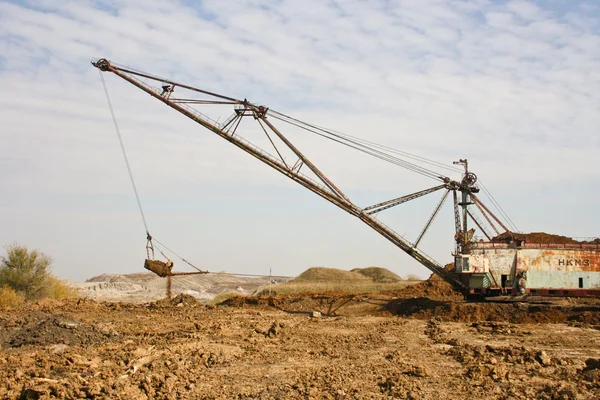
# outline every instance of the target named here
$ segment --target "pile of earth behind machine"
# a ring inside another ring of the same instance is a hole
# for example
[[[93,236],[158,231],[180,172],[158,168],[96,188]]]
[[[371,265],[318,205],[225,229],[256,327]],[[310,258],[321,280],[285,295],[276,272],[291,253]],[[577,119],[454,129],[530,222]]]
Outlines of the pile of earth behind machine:
[[[592,243],[600,243],[600,239],[598,238],[588,241],[579,241],[570,237],[542,232],[521,233],[509,232],[507,231],[493,238],[492,241],[497,242],[502,242],[521,241],[526,243],[545,244],[569,244]]]

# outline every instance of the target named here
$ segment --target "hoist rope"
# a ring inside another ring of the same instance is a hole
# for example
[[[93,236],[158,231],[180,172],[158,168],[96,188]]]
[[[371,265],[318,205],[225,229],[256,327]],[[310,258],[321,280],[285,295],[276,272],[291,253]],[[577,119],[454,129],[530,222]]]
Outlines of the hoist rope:
[[[118,138],[129,176],[132,187],[135,194],[136,200],[145,229],[147,235],[149,235],[149,231],[146,219],[143,210],[138,192],[125,148],[117,121],[110,98],[107,86],[103,76],[102,71],[99,70],[100,77],[102,82],[107,101]]]
[[[483,182],[479,181],[481,188],[494,206],[499,212],[505,220],[515,232],[519,232],[518,228],[516,226],[508,215],[496,200],[489,190],[487,189],[483,183]]]
[[[393,155],[389,153],[397,154],[410,159],[439,168],[458,173],[462,172],[462,170],[430,159],[399,150],[370,141],[319,126],[311,123],[307,123],[271,109],[268,114],[274,118],[325,138],[349,147],[404,168],[416,173],[438,180],[442,178],[441,174],[427,168]],[[481,188],[502,217],[515,232],[518,232],[518,228],[491,193],[480,180],[479,181]]]
[[[296,120],[272,115],[274,118],[313,133],[317,135],[362,152],[422,175],[439,181],[443,181],[443,175],[436,172],[407,161],[372,147],[363,144],[358,141],[347,138],[340,135],[316,128],[313,128],[309,125]]]
[[[407,152],[399,150],[371,141],[330,129],[314,124],[305,122],[274,110],[269,110],[269,115],[281,117],[277,119],[285,118],[328,134],[338,136],[353,142],[372,146],[373,149],[378,148],[392,153],[399,154],[411,159],[427,164],[454,172],[462,172],[462,169],[444,164],[440,162]]]
[[[370,141],[312,124],[308,123],[270,109],[268,115],[280,121],[294,126],[303,130],[403,168],[426,177],[439,181],[448,182],[446,176],[429,168],[440,169],[460,174],[462,170],[439,162]],[[171,92],[175,86],[180,88],[194,91],[221,99],[220,101],[215,101],[200,99],[173,98],[172,102],[184,104],[188,108],[194,104],[237,104],[245,106],[241,114],[239,108],[235,109],[237,116],[250,115],[243,112],[249,107],[256,107],[246,101],[242,101],[166,80],[131,70],[121,69],[121,72],[140,76],[172,85]],[[108,103],[130,179],[136,198],[139,210],[147,233],[149,238],[148,227],[120,131],[110,99],[107,87],[101,71],[99,71]],[[516,231],[516,227],[489,191],[481,183],[482,189],[502,215]],[[208,272],[199,269],[159,241],[155,239],[156,242],[179,258],[200,273]],[[268,134],[266,135],[284,163],[282,156]],[[261,123],[260,118],[264,118],[266,113],[253,115]],[[238,118],[238,125],[242,118]]]
[[[153,240],[172,253],[183,261],[201,273],[205,273],[208,271],[203,271],[192,264],[176,253],[161,242],[150,235],[148,225],[144,214],[139,195],[127,154],[119,127],[117,121],[112,104],[106,83],[102,73],[99,69],[100,76],[103,86],[109,108],[119,141],[121,149],[125,162],[130,180],[136,199],[137,203],[144,226],[149,242]],[[159,250],[164,257],[168,259],[168,258],[159,248]]]
[[[459,168],[448,166],[442,163],[416,155],[391,148],[380,144],[332,130],[299,120],[276,111],[270,110],[269,115],[276,119],[317,135],[357,150],[406,169],[433,179],[439,180],[444,178],[439,173],[391,154],[390,153],[398,154],[404,157],[439,168],[441,168],[458,173],[463,172]],[[482,190],[505,221],[516,232],[520,231],[496,199],[480,180],[479,182]]]
[[[416,162],[456,173],[462,173],[461,169],[441,163],[437,161],[396,149],[370,141],[329,129],[313,124],[307,123],[269,108],[268,114],[274,118],[304,130],[375,157],[382,160],[435,180],[445,181],[445,176],[431,169],[415,163]],[[174,82],[127,67],[117,67],[117,69],[124,73],[138,76],[202,94],[219,99],[217,100],[174,98],[173,101],[180,103],[195,104],[247,104],[246,100],[240,100],[182,84]],[[500,214],[515,231],[519,230],[504,210],[488,190],[481,184],[482,189]],[[119,138],[135,193],[145,226],[146,224],[137,193],[120,134]],[[110,102],[104,79],[102,79],[107,94],[107,98],[110,107]],[[415,162],[407,161],[406,158],[413,160]],[[113,119],[116,123],[113,112]]]
[[[177,253],[158,240],[159,239],[154,238],[155,243],[156,242],[170,252],[187,264],[189,265],[198,271],[202,273],[206,273],[209,271],[206,271],[202,270],[191,263],[185,259]]]

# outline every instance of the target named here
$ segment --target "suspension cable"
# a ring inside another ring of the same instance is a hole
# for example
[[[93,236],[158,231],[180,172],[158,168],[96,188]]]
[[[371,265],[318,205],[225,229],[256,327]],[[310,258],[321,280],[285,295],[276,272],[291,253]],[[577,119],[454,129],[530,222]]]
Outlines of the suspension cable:
[[[177,253],[176,252],[172,250],[157,239],[155,238],[153,238],[153,240],[170,252],[179,258],[184,262],[192,267],[198,271],[204,273],[209,272],[207,271],[202,270],[191,263],[185,259]]]
[[[128,173],[135,195],[137,203],[147,235],[150,241],[154,240],[157,243],[175,255],[183,261],[201,273],[205,273],[208,271],[204,271],[198,268],[172,250],[157,239],[152,237],[149,232],[149,230],[138,192],[135,182],[122,137],[112,105],[105,80],[101,71],[99,71],[101,79],[112,118],[117,134],[124,159],[127,167]]]
[[[316,130],[302,126],[298,123],[281,120],[283,121],[301,128],[318,135],[337,142],[375,157],[402,167],[423,175],[428,176],[434,179],[444,179],[440,174],[428,169],[394,156],[385,152],[361,143],[355,140],[349,139],[345,137],[327,132],[326,134],[321,133]],[[332,135],[332,137],[327,136],[327,134]]]
[[[99,70],[100,77],[103,85],[107,101],[118,138],[124,159],[128,172],[130,180],[136,199],[137,203],[140,213],[145,229],[147,235],[149,235],[149,231],[146,219],[144,214],[139,195],[134,179],[132,171],[127,155],[120,131],[117,121],[110,98],[106,83],[103,76],[102,71]]]
[[[314,124],[305,122],[279,112],[274,110],[269,110],[269,114],[271,115],[275,114],[281,118],[285,118],[329,134],[338,136],[350,141],[358,142],[364,144],[368,144],[374,147],[386,150],[390,152],[403,155],[408,158],[427,164],[448,170],[454,172],[462,172],[462,170],[456,167],[451,166],[420,156],[403,151],[371,141],[330,129]]]
[[[399,154],[410,159],[454,172],[462,172],[457,168],[448,166],[442,163],[383,145],[357,137],[332,130],[313,124],[307,123],[274,110],[270,110],[270,115],[277,119],[328,139],[360,151],[409,170],[434,179],[439,179],[441,176],[432,170],[426,168],[394,156],[388,153]],[[487,189],[480,180],[481,187],[494,206],[511,227],[514,231],[519,231],[516,225],[488,189]]]
[[[519,232],[518,228],[516,226],[508,215],[500,205],[491,193],[480,180],[479,183],[484,192],[496,208],[505,219],[511,227],[515,232]]]
[[[342,137],[338,135],[332,134],[332,137],[320,132],[316,129],[313,129],[300,122],[291,121],[273,115],[274,118],[287,123],[293,125],[317,135],[357,150],[383,160],[428,177],[432,179],[444,181],[444,177],[436,172],[412,163],[371,147],[365,145],[353,140]]]

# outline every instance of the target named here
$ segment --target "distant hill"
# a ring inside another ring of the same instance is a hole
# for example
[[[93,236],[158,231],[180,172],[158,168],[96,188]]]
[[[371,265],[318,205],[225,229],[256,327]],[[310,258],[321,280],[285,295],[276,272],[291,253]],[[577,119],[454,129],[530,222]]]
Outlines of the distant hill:
[[[351,272],[356,272],[366,277],[371,278],[374,282],[381,283],[390,283],[399,282],[403,280],[401,277],[388,270],[384,268],[372,266],[373,267],[361,268],[356,268],[351,270]]]
[[[167,280],[147,271],[129,274],[103,274],[89,279],[85,282],[69,282],[70,286],[78,290],[80,296],[103,301],[143,302],[154,301],[163,298],[166,294]],[[176,276],[172,277],[172,295],[185,294],[191,295],[202,301],[208,302],[220,293],[235,292],[241,294],[250,294],[262,286],[268,283],[268,278],[256,278],[242,277],[224,273],[211,273],[207,274]]]

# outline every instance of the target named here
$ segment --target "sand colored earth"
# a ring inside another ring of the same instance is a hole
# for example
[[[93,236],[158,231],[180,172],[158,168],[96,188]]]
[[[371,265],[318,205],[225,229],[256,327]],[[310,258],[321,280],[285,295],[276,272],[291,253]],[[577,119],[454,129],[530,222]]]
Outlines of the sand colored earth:
[[[84,282],[68,282],[69,285],[77,290],[80,296],[101,301],[144,303],[158,300],[166,296],[167,279],[150,272],[146,273],[120,274],[105,274],[94,277]],[[268,285],[268,278],[241,277],[224,273],[204,274],[172,277],[171,291],[173,295],[184,294],[190,295],[203,302],[209,302],[221,293],[229,293],[250,294]]]
[[[208,304],[201,296],[185,293],[186,283],[180,281],[175,298],[141,302],[139,295],[134,302],[104,302],[86,298],[28,304],[0,315],[0,370],[4,376],[0,386],[0,398],[37,399],[55,398],[188,399],[496,399],[590,400],[600,398],[600,299],[562,299],[554,302],[539,298],[529,302],[468,302],[445,282],[434,276],[427,280],[395,291],[372,293],[333,292],[230,297],[216,305]],[[88,285],[131,284],[159,288],[166,282],[143,273],[127,278],[106,275],[93,279]],[[332,274],[339,278],[341,272],[316,269],[303,278],[321,279]],[[221,287],[205,290],[212,294],[242,282],[222,275]],[[346,278],[368,278],[353,271]]]
[[[173,298],[142,304],[110,303],[88,300],[47,301],[4,313],[0,318],[0,368],[3,372],[0,398],[238,399],[392,399],[600,399],[600,306],[592,301],[560,304],[504,304],[468,303],[455,296],[414,297],[420,288],[412,286],[402,293],[355,295],[337,293],[233,298],[218,306],[205,306],[192,296],[181,294]],[[422,292],[430,292],[433,288],[423,283]]]

